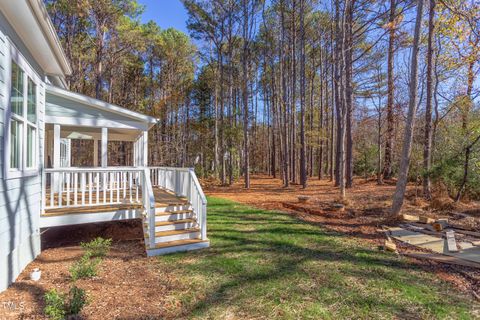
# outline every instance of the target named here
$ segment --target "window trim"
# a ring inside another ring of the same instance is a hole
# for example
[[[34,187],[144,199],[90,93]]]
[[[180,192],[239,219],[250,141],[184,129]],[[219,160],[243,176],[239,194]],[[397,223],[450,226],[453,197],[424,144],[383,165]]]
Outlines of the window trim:
[[[5,94],[4,131],[4,179],[12,179],[39,175],[40,169],[40,132],[39,120],[40,110],[40,90],[42,82],[41,78],[11,41],[9,38],[6,42],[7,48],[7,53],[4,58],[7,62],[5,70]],[[23,92],[24,96],[23,107],[23,115],[20,116],[12,112],[11,105],[12,81],[12,74],[13,62],[23,71]],[[19,157],[20,169],[14,168],[10,168],[11,146],[11,121],[13,118],[21,123],[20,140],[20,155]],[[35,86],[36,117],[35,122],[28,121],[28,78],[32,81]],[[34,167],[27,167],[27,131],[29,126],[35,128],[34,132],[33,147],[33,155]]]

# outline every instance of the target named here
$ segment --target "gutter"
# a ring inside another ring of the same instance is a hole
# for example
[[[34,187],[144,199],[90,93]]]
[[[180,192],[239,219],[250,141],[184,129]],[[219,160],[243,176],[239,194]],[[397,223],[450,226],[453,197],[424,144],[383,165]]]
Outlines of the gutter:
[[[44,4],[39,0],[27,0],[30,7],[33,13],[41,27],[44,34],[55,56],[57,61],[61,67],[64,74],[62,75],[69,75],[72,73],[72,69],[64,52],[56,31],[52,23],[48,13]]]

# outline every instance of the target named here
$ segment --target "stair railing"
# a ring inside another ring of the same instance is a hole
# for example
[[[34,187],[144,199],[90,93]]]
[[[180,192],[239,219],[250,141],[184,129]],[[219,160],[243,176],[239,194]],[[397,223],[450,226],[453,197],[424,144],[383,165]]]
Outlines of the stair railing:
[[[159,187],[166,190],[174,192],[176,196],[182,197],[186,197],[193,209],[193,211],[197,218],[197,222],[200,228],[202,241],[207,239],[207,200],[193,168],[158,167],[150,167],[150,175],[153,187]]]
[[[153,249],[156,245],[155,240],[155,199],[150,174],[150,168],[144,168],[142,175],[142,193],[143,205],[146,212],[148,224],[149,243],[149,247]]]

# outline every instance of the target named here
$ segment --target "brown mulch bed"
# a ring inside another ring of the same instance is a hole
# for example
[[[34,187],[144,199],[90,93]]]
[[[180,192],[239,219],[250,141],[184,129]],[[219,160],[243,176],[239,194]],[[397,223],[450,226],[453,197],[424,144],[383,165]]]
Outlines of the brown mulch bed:
[[[44,319],[43,310],[44,306],[43,297],[44,293],[54,288],[65,293],[70,288],[69,269],[73,262],[79,259],[83,252],[79,245],[80,241],[88,241],[98,236],[113,239],[112,249],[100,264],[98,276],[91,279],[77,280],[77,286],[86,290],[91,302],[85,308],[81,315],[86,319],[138,319],[143,315],[149,315],[153,318],[172,318],[179,312],[178,307],[173,302],[168,300],[169,293],[177,285],[174,273],[158,269],[155,259],[146,257],[141,224],[140,220],[139,221],[113,222],[54,228],[48,230],[42,236],[42,244],[45,249],[21,274],[13,285],[0,295],[0,319]],[[42,276],[40,281],[34,282],[29,279],[29,274],[35,268],[40,268]]]
[[[398,223],[388,218],[388,214],[391,207],[391,200],[395,187],[395,181],[387,181],[382,185],[377,185],[375,179],[367,180],[357,178],[354,182],[354,187],[347,191],[348,198],[344,211],[332,210],[332,204],[337,203],[339,190],[329,180],[309,179],[308,187],[304,189],[299,185],[282,186],[281,180],[262,175],[256,175],[251,178],[251,188],[246,190],[241,181],[229,187],[219,186],[212,183],[208,184],[205,189],[209,195],[224,198],[265,209],[282,211],[294,215],[300,220],[320,225],[328,229],[373,242],[381,247],[386,239],[384,233],[379,231],[383,225],[394,225]],[[410,184],[407,191],[403,212],[412,215],[419,215],[428,216],[433,218],[448,217],[450,223],[456,226],[475,231],[480,231],[476,229],[480,224],[480,217],[465,216],[461,213],[480,212],[480,204],[474,202],[457,204],[447,208],[433,209],[430,203],[417,196],[420,191]],[[431,261],[408,258],[411,262],[425,269],[436,273],[440,277],[455,284],[458,288],[473,295],[478,299],[480,295],[480,270],[466,267],[445,264]],[[397,247],[400,252],[423,251],[415,247],[397,242]],[[308,203],[300,203],[298,196],[309,196]]]

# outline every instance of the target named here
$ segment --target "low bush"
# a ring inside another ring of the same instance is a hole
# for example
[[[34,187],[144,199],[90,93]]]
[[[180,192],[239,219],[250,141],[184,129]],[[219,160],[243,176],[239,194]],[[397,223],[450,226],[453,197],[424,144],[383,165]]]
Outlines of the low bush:
[[[103,257],[107,255],[110,249],[112,243],[112,239],[106,239],[99,237],[98,237],[87,243],[82,242],[80,245],[87,253],[90,253],[91,257]]]
[[[97,268],[102,259],[98,258],[92,258],[92,253],[86,252],[80,259],[71,266],[70,270],[70,274],[73,281],[80,279],[89,278],[93,277],[97,275]]]
[[[45,305],[44,312],[46,316],[50,319],[55,320],[60,320],[73,317],[78,316],[83,309],[87,303],[87,296],[85,290],[74,286],[70,290],[68,296],[53,289],[47,292],[44,296]]]
[[[80,313],[87,303],[87,297],[86,293],[84,289],[73,286],[70,290],[69,294],[68,313],[70,315],[77,315]]]
[[[45,315],[49,318],[53,320],[61,320],[65,318],[67,314],[66,312],[65,299],[65,295],[61,293],[57,292],[57,290],[53,289],[44,294],[44,300],[45,304],[44,311]]]

